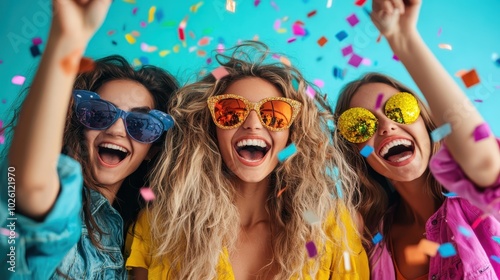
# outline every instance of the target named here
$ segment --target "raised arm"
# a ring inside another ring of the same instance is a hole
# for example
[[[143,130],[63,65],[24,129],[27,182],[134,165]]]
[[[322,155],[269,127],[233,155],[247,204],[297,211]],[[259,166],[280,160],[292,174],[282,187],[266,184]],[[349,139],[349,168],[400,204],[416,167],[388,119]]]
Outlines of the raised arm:
[[[492,185],[498,177],[500,172],[500,153],[498,145],[493,135],[478,142],[474,140],[473,133],[476,127],[485,122],[481,116],[461,89],[433,54],[421,37],[416,27],[422,0],[373,0],[372,20],[379,30],[387,39],[392,49],[404,65],[427,100],[435,122],[439,126],[449,122],[452,127],[452,133],[444,140],[455,161],[459,164],[464,172],[477,186],[484,187]]]
[[[9,154],[10,165],[16,167],[16,204],[17,210],[29,217],[36,219],[43,219],[53,205],[59,192],[60,185],[56,168],[58,159],[62,146],[64,126],[73,83],[77,73],[80,60],[88,42],[103,21],[110,6],[111,0],[53,0],[53,20],[47,45],[32,85],[21,110],[18,123],[15,129],[11,148]]]

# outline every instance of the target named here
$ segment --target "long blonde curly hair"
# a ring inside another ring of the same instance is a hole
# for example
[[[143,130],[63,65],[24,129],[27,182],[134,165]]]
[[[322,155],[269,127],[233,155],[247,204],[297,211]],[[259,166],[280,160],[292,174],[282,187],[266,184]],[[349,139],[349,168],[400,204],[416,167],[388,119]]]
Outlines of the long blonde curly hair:
[[[355,189],[349,187],[355,179],[355,174],[347,166],[342,157],[332,145],[327,122],[334,119],[330,111],[318,109],[318,105],[328,108],[318,93],[314,100],[306,94],[307,85],[311,86],[294,67],[265,61],[270,57],[268,48],[260,42],[246,42],[234,48],[231,55],[217,54],[216,59],[230,74],[218,80],[211,75],[181,89],[171,101],[169,112],[175,120],[175,128],[168,131],[165,146],[166,151],[161,157],[151,180],[151,186],[157,195],[156,200],[150,205],[148,214],[151,226],[152,252],[153,260],[168,260],[168,272],[171,279],[214,279],[217,275],[216,269],[223,247],[233,252],[240,227],[239,214],[235,202],[236,191],[231,181],[232,174],[223,161],[217,144],[216,130],[207,105],[207,97],[222,94],[233,82],[249,77],[257,77],[272,83],[287,97],[303,103],[302,109],[290,129],[289,141],[295,143],[298,153],[279,164],[271,174],[271,182],[266,209],[273,225],[277,229],[272,238],[273,261],[280,269],[275,279],[289,279],[294,275],[303,280],[302,268],[309,260],[305,248],[306,242],[312,240],[324,240],[329,239],[321,226],[312,226],[304,220],[303,213],[307,210],[313,211],[324,221],[329,214],[334,216],[344,238],[346,229],[340,220],[339,210],[354,213],[354,207],[351,202]],[[340,249],[345,247],[346,239],[328,240]],[[287,188],[282,194],[277,195],[283,188]]]

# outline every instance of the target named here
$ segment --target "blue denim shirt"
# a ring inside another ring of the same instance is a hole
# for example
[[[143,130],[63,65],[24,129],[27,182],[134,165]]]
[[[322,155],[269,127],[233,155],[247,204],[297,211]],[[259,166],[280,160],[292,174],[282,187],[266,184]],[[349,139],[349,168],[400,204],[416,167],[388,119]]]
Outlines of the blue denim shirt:
[[[81,169],[79,163],[67,156],[61,155],[57,167],[61,187],[59,195],[52,209],[43,221],[38,222],[18,214],[10,217],[9,208],[9,193],[5,187],[1,187],[0,198],[0,243],[0,274],[3,279],[65,279],[64,275],[74,279],[126,279],[127,275],[121,250],[123,243],[123,221],[118,213],[102,195],[95,191],[91,191],[91,212],[96,222],[105,233],[99,240],[104,249],[100,250],[91,243],[86,225],[82,221],[82,191],[83,183]],[[0,166],[0,182],[8,182],[8,164],[5,160]],[[15,231],[10,231],[12,224],[15,224]]]
[[[446,198],[443,204],[426,222],[426,239],[439,243],[450,242],[456,250],[456,255],[446,258],[441,257],[440,254],[430,258],[429,269],[429,279],[483,279],[494,280],[500,278],[500,264],[493,256],[500,257],[500,246],[493,237],[500,237],[500,205],[499,201],[500,195],[500,175],[492,188],[482,189],[477,188],[465,174],[444,145],[440,151],[431,158],[430,168],[435,178],[448,190],[457,194],[459,196]],[[395,280],[395,271],[389,248],[385,242],[379,242],[370,257],[371,280]],[[468,237],[459,230],[460,226],[466,229],[470,233]],[[481,218],[484,213],[490,214],[485,218]]]

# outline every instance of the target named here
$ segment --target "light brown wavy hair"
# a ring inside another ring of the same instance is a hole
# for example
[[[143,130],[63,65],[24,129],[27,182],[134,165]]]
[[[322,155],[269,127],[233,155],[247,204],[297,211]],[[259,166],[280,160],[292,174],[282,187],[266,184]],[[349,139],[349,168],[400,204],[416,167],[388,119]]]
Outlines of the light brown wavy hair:
[[[366,160],[359,152],[359,148],[342,137],[337,129],[334,134],[334,145],[346,159],[351,167],[358,173],[358,181],[355,188],[360,188],[361,192],[359,197],[355,197],[356,202],[359,206],[359,211],[364,221],[364,242],[369,254],[372,248],[371,238],[378,232],[380,232],[384,237],[388,236],[391,215],[389,215],[388,210],[400,202],[400,198],[396,191],[393,193],[388,181],[385,177],[379,174],[368,164]],[[417,99],[421,112],[420,114],[425,124],[428,134],[436,128],[436,124],[432,121],[430,111],[427,106],[411,89],[391,77],[377,73],[367,73],[360,78],[349,83],[344,86],[338,98],[334,113],[335,123],[343,112],[350,108],[350,103],[353,97],[363,85],[374,83],[382,83],[390,86],[402,92],[407,92],[413,95]],[[427,183],[428,182],[426,190],[434,199],[440,203],[444,202],[443,188],[432,175],[427,167],[425,174]],[[430,152],[432,156],[439,150],[440,144],[431,142]],[[380,222],[384,222],[384,228],[380,229]]]
[[[258,77],[271,83],[286,97],[299,101],[304,105],[290,128],[289,142],[296,143],[297,153],[277,166],[270,176],[271,182],[266,209],[273,225],[272,239],[273,261],[280,269],[275,279],[289,279],[294,275],[303,280],[302,270],[305,263],[310,261],[305,250],[305,244],[312,239],[325,241],[328,237],[320,226],[312,226],[305,221],[302,215],[305,210],[312,210],[323,220],[332,212],[344,238],[346,230],[340,220],[339,210],[355,212],[351,203],[355,190],[349,187],[355,179],[355,174],[350,172],[343,158],[332,145],[332,139],[326,122],[333,119],[330,111],[319,110],[317,106],[327,108],[318,93],[314,101],[305,92],[309,84],[296,68],[275,62],[266,62],[271,56],[266,45],[258,42],[245,42],[233,49],[230,55],[216,54],[216,61],[230,73],[218,81],[210,74],[198,81],[182,88],[172,100],[169,112],[175,120],[175,128],[167,132],[166,148],[154,172],[151,186],[158,196],[148,212],[151,228],[153,260],[168,260],[168,271],[170,279],[214,279],[219,258],[223,248],[227,248],[230,254],[235,251],[235,244],[240,228],[239,212],[235,204],[235,187],[231,182],[232,174],[222,159],[216,138],[216,128],[207,105],[208,97],[222,94],[233,82],[250,77]],[[342,239],[329,241],[340,249],[346,241]],[[340,176],[333,176],[335,167],[339,170]],[[294,88],[293,80],[297,81],[298,87]],[[336,188],[339,179],[344,182]],[[278,197],[279,193],[283,188],[287,189]],[[318,246],[319,254],[323,248]]]

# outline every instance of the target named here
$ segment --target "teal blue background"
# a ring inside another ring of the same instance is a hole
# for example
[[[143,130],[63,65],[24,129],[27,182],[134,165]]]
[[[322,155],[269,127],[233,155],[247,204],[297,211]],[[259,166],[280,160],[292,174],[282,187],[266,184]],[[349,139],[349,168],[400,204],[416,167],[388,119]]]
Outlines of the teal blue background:
[[[254,0],[237,0],[236,13],[225,11],[225,0],[203,1],[197,12],[191,12],[190,7],[202,1],[170,1],[136,0],[136,3],[128,3],[122,0],[115,0],[105,22],[88,46],[86,56],[96,58],[113,54],[121,54],[131,61],[147,58],[148,62],[165,68],[175,75],[184,83],[194,80],[204,69],[208,71],[216,66],[213,62],[209,65],[207,61],[220,42],[227,48],[235,45],[240,40],[257,39],[269,45],[272,51],[285,54],[303,73],[308,80],[324,80],[324,89],[332,106],[342,85],[368,71],[376,71],[391,75],[415,89],[415,85],[400,62],[393,60],[391,51],[386,41],[376,42],[378,32],[369,19],[368,13],[371,9],[371,0],[362,7],[355,6],[354,0],[334,0],[331,8],[326,8],[327,0],[262,0],[257,7]],[[424,39],[452,76],[459,70],[476,69],[481,80],[480,84],[467,89],[459,78],[454,77],[470,98],[474,103],[489,123],[496,135],[500,135],[500,114],[497,108],[500,104],[500,67],[492,58],[495,53],[500,53],[500,0],[426,0],[423,4],[418,27]],[[44,49],[50,25],[50,0],[19,0],[15,1],[1,1],[0,6],[2,13],[0,28],[0,120],[5,120],[21,90],[30,83],[40,59],[31,57],[30,50],[33,37],[41,37],[40,51]],[[361,65],[357,68],[347,64],[348,58],[341,55],[341,48],[353,44],[354,53],[371,60],[371,65]],[[308,34],[291,43],[286,41],[293,37],[292,24],[299,20],[303,22]],[[178,23],[188,15],[186,31],[186,47],[182,46],[177,31]],[[133,31],[140,33],[135,44],[128,44],[124,35]],[[10,80],[16,75],[27,76],[24,86],[13,85]],[[352,28],[345,19],[354,12],[361,22]],[[140,47],[142,42],[158,47],[157,51],[149,53],[143,52]],[[343,80],[333,77],[333,67],[342,68],[346,75]],[[156,6],[157,12],[153,22],[147,23],[150,6]],[[279,33],[272,27],[277,19],[282,20],[281,27],[286,29],[286,33]],[[193,46],[208,53],[203,58],[188,50]],[[340,43],[334,36],[342,29],[349,35]],[[211,37],[210,44],[203,46],[196,46],[201,37]],[[329,41],[321,48],[316,41],[324,35]],[[441,43],[450,44],[454,50],[444,50],[437,46]],[[163,58],[159,54],[162,49],[172,52]],[[307,18],[308,13],[316,10],[316,15]],[[172,51],[177,44],[180,52]],[[146,26],[142,27],[140,22],[145,22]],[[136,8],[136,14],[131,13]]]

